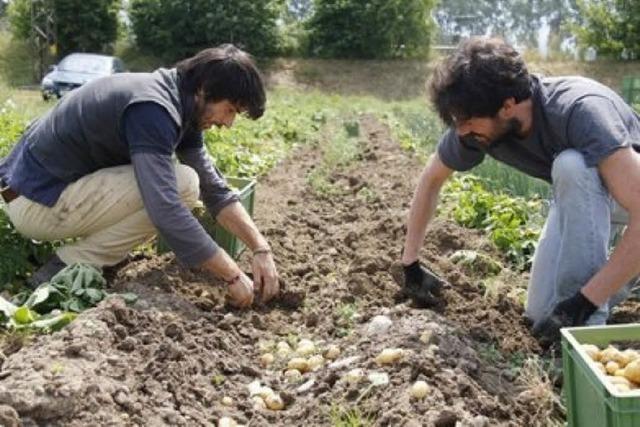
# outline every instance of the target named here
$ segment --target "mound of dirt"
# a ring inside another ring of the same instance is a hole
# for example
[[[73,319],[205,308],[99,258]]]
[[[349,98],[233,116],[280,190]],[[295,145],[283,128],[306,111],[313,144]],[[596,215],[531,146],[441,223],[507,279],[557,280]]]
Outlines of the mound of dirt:
[[[172,426],[213,425],[224,415],[250,426],[332,425],[353,407],[378,426],[542,426],[557,409],[552,400],[531,399],[530,385],[513,368],[511,358],[535,355],[539,349],[522,321],[522,306],[502,287],[490,298],[480,277],[471,277],[448,259],[458,249],[479,250],[498,258],[479,233],[462,228],[444,218],[434,221],[420,256],[429,267],[448,281],[443,305],[433,310],[414,308],[399,295],[399,255],[405,233],[404,223],[410,199],[422,165],[406,154],[391,139],[387,128],[368,115],[360,119],[362,151],[356,163],[333,173],[329,180],[341,191],[327,195],[313,193],[305,177],[318,165],[320,147],[303,147],[261,180],[257,189],[256,222],[272,244],[284,293],[274,304],[256,306],[250,311],[235,311],[226,306],[220,285],[211,277],[179,267],[171,255],[138,260],[120,270],[112,286],[115,291],[137,292],[140,300],[131,308],[115,296],[79,316],[67,329],[49,336],[37,336],[20,350],[5,357],[0,374],[0,418],[7,425],[91,425]],[[284,375],[288,358],[278,354],[267,368],[260,365],[260,356],[281,340],[294,344],[302,338],[312,339],[319,350],[333,344],[342,350],[337,360],[304,374],[300,380],[292,383]],[[286,406],[281,412],[262,408],[250,396],[249,384],[256,381],[280,394]],[[402,348],[403,357],[392,365],[379,365],[374,359],[385,348]],[[411,399],[408,389],[415,380],[426,380],[430,391],[423,400]],[[360,368],[364,379],[354,383],[346,374]],[[385,315],[382,329],[372,326],[380,317]],[[245,269],[250,265],[247,253],[240,260]],[[516,287],[526,282],[526,278],[518,277]]]

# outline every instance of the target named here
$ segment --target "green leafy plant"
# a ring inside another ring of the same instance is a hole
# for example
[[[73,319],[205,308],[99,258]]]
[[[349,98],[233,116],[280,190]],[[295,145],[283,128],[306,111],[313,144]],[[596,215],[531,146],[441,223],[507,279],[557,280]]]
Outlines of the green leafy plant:
[[[13,329],[31,328],[48,332],[58,330],[72,321],[78,313],[96,305],[108,295],[104,288],[106,281],[99,270],[92,266],[84,264],[72,264],[59,272],[48,282],[41,284],[32,294],[27,291],[15,295],[12,302],[0,297],[0,320],[6,328]],[[126,302],[133,302],[137,297],[133,294],[121,294]]]
[[[193,0],[186,2],[179,0],[132,0],[128,11],[137,43],[141,49],[163,58],[168,61],[174,61],[193,54],[202,49],[228,42],[241,46],[255,55],[262,56],[274,54],[278,44],[278,29],[276,21],[280,12],[279,1],[267,0]]]
[[[348,0],[316,0],[315,9],[308,23],[309,37],[309,49],[311,55],[330,57],[361,58],[388,58],[425,56],[428,51],[435,24],[430,14],[435,4],[433,0],[372,0],[368,1]]]
[[[519,197],[514,197],[502,192],[495,193],[488,190],[484,181],[472,175],[466,175],[451,180],[445,191],[445,199],[453,202],[454,206],[452,211],[454,220],[465,227],[482,229],[488,232],[490,240],[503,252],[508,260],[517,267],[524,270],[530,268],[533,255],[540,232],[541,218],[540,214],[542,202],[538,199],[529,200]]]

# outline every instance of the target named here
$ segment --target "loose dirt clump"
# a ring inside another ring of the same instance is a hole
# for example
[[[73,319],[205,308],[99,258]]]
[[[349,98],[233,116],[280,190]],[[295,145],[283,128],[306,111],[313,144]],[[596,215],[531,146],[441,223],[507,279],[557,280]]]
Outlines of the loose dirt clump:
[[[482,251],[499,258],[478,232],[462,229],[444,217],[433,222],[421,255],[428,267],[448,281],[443,305],[436,310],[417,309],[399,295],[401,271],[398,261],[404,237],[406,210],[422,166],[391,140],[388,129],[371,116],[360,117],[362,152],[354,163],[332,172],[330,179],[338,193],[318,194],[310,186],[306,176],[319,163],[320,147],[301,148],[260,181],[257,192],[255,219],[271,243],[281,278],[284,294],[272,304],[255,306],[251,311],[236,311],[226,306],[220,284],[208,276],[182,268],[170,254],[132,262],[117,273],[112,290],[136,292],[140,300],[132,307],[116,296],[79,316],[68,328],[49,336],[37,336],[5,359],[0,374],[0,419],[27,425],[210,426],[224,416],[250,426],[333,425],[351,415],[380,426],[544,426],[549,418],[558,415],[558,404],[552,398],[542,410],[518,375],[523,360],[540,351],[523,322],[521,304],[501,287],[489,298],[481,277],[466,272],[448,259],[459,248]],[[304,353],[307,363],[318,363],[299,375],[286,368],[292,357]],[[384,348],[399,349],[401,357],[389,366],[376,363],[376,358]],[[416,380],[426,381],[429,393],[422,399],[412,398],[409,389]],[[277,394],[284,405],[284,410],[264,409],[264,401]],[[250,259],[246,253],[240,263],[248,269]],[[333,359],[320,358],[332,347]],[[510,288],[521,286],[526,279],[520,277]]]

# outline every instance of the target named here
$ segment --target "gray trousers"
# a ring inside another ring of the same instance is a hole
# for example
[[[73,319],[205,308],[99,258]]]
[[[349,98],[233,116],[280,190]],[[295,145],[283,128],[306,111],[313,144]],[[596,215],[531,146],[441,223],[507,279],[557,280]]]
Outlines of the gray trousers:
[[[625,225],[628,219],[627,213],[615,202],[605,186],[596,168],[588,168],[582,155],[577,150],[569,149],[559,154],[553,162],[552,171],[553,196],[548,216],[537,247],[532,267],[525,313],[528,318],[536,322],[546,317],[558,302],[570,297],[583,287],[606,263],[609,253],[609,243],[613,232]],[[589,318],[587,324],[594,325],[606,323],[610,308],[628,296],[632,284],[628,284]]]

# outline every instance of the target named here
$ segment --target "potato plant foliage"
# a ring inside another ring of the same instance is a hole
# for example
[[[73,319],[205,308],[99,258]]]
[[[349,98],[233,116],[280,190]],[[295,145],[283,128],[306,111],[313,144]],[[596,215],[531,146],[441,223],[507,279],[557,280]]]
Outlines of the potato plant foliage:
[[[452,180],[445,190],[445,198],[455,205],[452,211],[455,221],[466,227],[486,230],[491,241],[505,254],[506,258],[518,268],[525,270],[530,268],[534,251],[540,232],[542,200],[538,199],[529,200],[519,197],[514,197],[502,192],[493,192],[488,190],[486,181],[472,175],[466,175]]]

